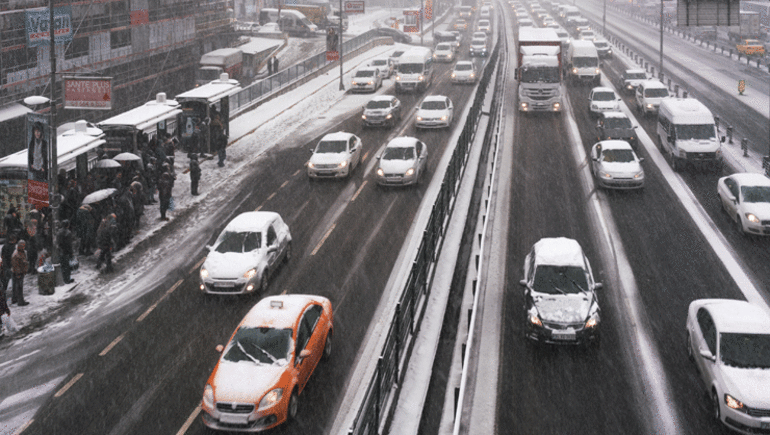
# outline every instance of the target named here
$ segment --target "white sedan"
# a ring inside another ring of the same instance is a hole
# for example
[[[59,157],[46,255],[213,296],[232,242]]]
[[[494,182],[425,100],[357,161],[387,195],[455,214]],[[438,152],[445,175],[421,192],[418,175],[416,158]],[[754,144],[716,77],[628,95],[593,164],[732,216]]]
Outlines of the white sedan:
[[[629,143],[621,140],[608,140],[599,142],[592,147],[591,154],[591,171],[600,187],[619,189],[639,189],[644,187],[644,171],[641,165],[643,159],[638,157]]]
[[[274,273],[282,261],[287,262],[291,257],[291,245],[292,239],[289,229],[277,212],[257,211],[243,213],[234,218],[222,231],[213,246],[209,246],[210,251],[200,270],[200,291],[211,294],[251,294],[258,291],[264,293],[267,289],[269,277]]]
[[[611,88],[605,87],[596,87],[591,90],[588,98],[589,102],[589,113],[594,116],[601,112],[612,111],[620,111],[620,99]]]
[[[377,157],[378,161],[378,166],[376,170],[377,182],[380,185],[408,185],[417,184],[425,171],[427,162],[428,152],[426,145],[417,138],[403,136],[392,139],[388,144],[380,156]]]
[[[453,103],[448,97],[440,95],[435,96],[427,96],[417,108],[415,126],[419,128],[436,128],[449,127],[453,118]]]
[[[455,65],[450,77],[452,83],[475,83],[477,79],[477,72],[474,64],[470,61],[458,61]]]
[[[696,366],[712,405],[712,415],[730,429],[744,434],[770,433],[770,335],[770,315],[765,309],[745,301],[724,299],[701,299],[690,302],[686,325],[686,345],[688,356]]]
[[[360,138],[351,133],[341,132],[336,132],[324,136],[319,142],[314,150],[310,159],[307,164],[307,174],[311,179],[318,178],[340,178],[349,177],[354,169],[357,167],[361,160],[361,156],[362,144]]]
[[[736,224],[739,233],[762,235],[770,235],[770,179],[759,173],[738,173],[718,179],[717,192],[723,209]]]
[[[390,78],[394,71],[393,65],[388,58],[380,58],[372,60],[369,64],[369,67],[378,68],[381,79],[386,79]]]
[[[356,71],[351,80],[351,92],[358,92],[364,91],[369,92],[375,92],[382,86],[382,79],[380,75],[379,69],[372,67],[363,67]]]

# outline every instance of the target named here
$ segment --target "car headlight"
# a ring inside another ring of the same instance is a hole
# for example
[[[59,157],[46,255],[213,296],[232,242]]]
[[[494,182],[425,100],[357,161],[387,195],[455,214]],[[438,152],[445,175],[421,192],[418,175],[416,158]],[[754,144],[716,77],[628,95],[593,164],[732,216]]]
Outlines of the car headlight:
[[[598,68],[595,69],[595,74],[598,74],[596,75],[600,74],[600,69]]]
[[[594,110],[598,110],[598,106],[595,104],[591,104],[591,109]]]
[[[636,179],[642,178],[644,177],[644,173],[645,172],[641,171],[634,175],[635,180]]]
[[[371,85],[375,84],[374,83],[373,81],[370,81],[366,84]]]
[[[352,81],[351,84],[354,85],[354,86],[358,84],[356,81]]]
[[[543,324],[540,318],[536,308],[533,306],[529,308],[528,315],[528,320],[530,324],[531,325],[543,328]]]
[[[747,220],[750,222],[755,223],[760,223],[760,219],[757,218],[757,216],[751,213],[746,213],[745,215]]]
[[[456,73],[452,72],[454,73],[451,73],[451,78],[456,78]]]
[[[396,79],[394,80],[399,81],[401,80],[401,77],[400,76],[396,76]]]
[[[649,109],[653,109],[654,105],[653,107],[653,104],[649,103],[647,105],[646,103],[646,108]]]
[[[204,389],[203,399],[203,403],[205,407],[210,408],[214,408],[214,394],[213,387],[209,384],[207,384]]]
[[[201,267],[200,274],[201,279],[205,279],[209,277],[209,273],[207,269]]]
[[[410,176],[414,174],[415,170],[414,168],[410,168],[405,172],[405,176]]]
[[[446,121],[448,118],[448,116],[446,115],[443,116],[439,119],[442,121]]]
[[[387,114],[385,118],[387,119],[391,119],[392,118],[392,114],[390,113],[388,114]]]
[[[244,273],[243,277],[249,279],[250,279],[256,276],[257,272],[257,270],[253,268]]]
[[[378,168],[376,172],[378,176],[384,176],[384,172],[382,168]]]
[[[475,78],[475,73],[471,73],[470,76],[471,78]]]
[[[725,394],[724,396],[725,404],[729,407],[738,411],[745,412],[745,408],[743,403],[729,394]]]
[[[626,84],[626,89],[631,90],[633,89],[633,85],[629,84],[627,86]]]
[[[366,120],[367,118],[365,114],[363,114],[362,117],[363,120]]]
[[[347,166],[348,162],[347,161],[344,161],[340,162],[338,166],[339,168],[343,168]]]
[[[418,78],[419,81],[423,81],[424,80],[424,76],[422,75],[421,74]]]
[[[591,316],[588,319],[585,324],[585,328],[588,329],[597,327],[600,321],[600,319],[598,313],[596,313]]]
[[[555,110],[559,110],[561,106],[560,107],[560,103],[557,102],[553,104],[553,109]]]
[[[574,74],[578,74],[578,69],[575,67],[573,67],[572,72]]]
[[[307,166],[310,168],[314,168],[315,166],[313,162],[309,161],[308,163],[307,161]]]
[[[422,121],[424,119],[420,116],[416,116],[416,120],[418,121]]]
[[[277,388],[270,391],[266,394],[263,397],[260,401],[258,409],[261,410],[269,408],[273,406],[281,400],[282,396],[282,388]]]
[[[605,172],[600,172],[599,174],[601,178],[610,179],[614,178],[613,177],[612,174]]]

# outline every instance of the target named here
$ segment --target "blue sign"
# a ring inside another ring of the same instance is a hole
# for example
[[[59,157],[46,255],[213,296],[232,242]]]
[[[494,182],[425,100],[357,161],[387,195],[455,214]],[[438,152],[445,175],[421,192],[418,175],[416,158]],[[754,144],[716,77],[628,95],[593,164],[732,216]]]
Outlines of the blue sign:
[[[26,11],[25,24],[28,42],[28,47],[46,46],[50,44],[50,12],[48,8],[43,8],[39,9]],[[71,5],[54,8],[54,29],[55,43],[59,44],[71,42],[73,33]]]

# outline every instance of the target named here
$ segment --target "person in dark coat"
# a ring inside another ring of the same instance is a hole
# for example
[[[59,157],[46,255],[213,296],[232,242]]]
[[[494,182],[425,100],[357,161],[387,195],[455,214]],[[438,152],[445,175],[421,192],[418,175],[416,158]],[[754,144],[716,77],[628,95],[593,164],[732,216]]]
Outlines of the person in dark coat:
[[[12,293],[12,302],[20,306],[24,306],[29,304],[24,300],[23,290],[24,278],[27,272],[29,266],[25,249],[27,243],[23,240],[20,240],[16,245],[16,250],[13,254],[11,260],[11,266],[13,278]]]
[[[93,249],[95,242],[95,227],[96,223],[92,208],[89,204],[84,204],[78,208],[76,215],[76,225],[75,225],[77,236],[80,240],[79,249],[79,255],[90,255],[93,253]]]
[[[216,150],[218,157],[218,166],[223,168],[226,157],[226,152],[227,138],[224,129],[224,125],[218,112],[214,112],[211,123],[211,135],[212,147]]]
[[[0,290],[0,338],[4,337],[4,332],[1,318],[2,314],[11,315],[11,312],[8,306],[6,296],[4,291]]]
[[[128,190],[125,188],[118,198],[117,203],[118,208],[117,219],[118,230],[117,249],[120,249],[128,244],[133,233],[135,218],[134,214],[133,201]]]
[[[198,193],[198,189],[199,181],[201,177],[201,169],[198,160],[197,154],[193,154],[190,159],[189,168],[190,175],[191,181],[191,194],[197,197]]]
[[[2,265],[0,279],[2,282],[2,287],[5,292],[9,291],[8,286],[10,280],[12,276],[12,256],[16,249],[16,244],[18,240],[17,236],[14,234],[10,234],[7,239],[0,252],[0,260],[2,261]]]
[[[36,274],[37,270],[34,266],[36,262],[39,250],[43,247],[41,246],[43,239],[37,236],[38,224],[37,217],[30,219],[26,226],[26,232],[27,248],[29,267],[28,273]]]
[[[141,217],[144,213],[144,204],[145,200],[142,183],[137,180],[132,182],[129,188],[129,193],[131,198],[134,211],[134,224],[133,226],[135,231],[138,229],[140,222]]]
[[[172,194],[173,184],[173,179],[170,173],[166,172],[163,172],[160,179],[158,183],[158,189],[159,193],[160,205],[161,220],[167,221],[166,213],[169,207]]]
[[[70,263],[74,255],[73,248],[73,236],[70,230],[70,224],[68,220],[63,220],[61,223],[61,227],[57,234],[57,242],[59,250],[61,269],[64,282],[66,285],[75,281],[71,277],[71,267]]]
[[[18,213],[15,207],[11,206],[8,210],[4,218],[4,227],[7,235],[14,234],[21,239],[24,226],[19,217],[18,218]]]
[[[105,272],[109,273],[113,271],[112,252],[114,245],[114,236],[116,229],[116,218],[115,214],[109,214],[103,218],[97,231],[97,246],[101,252],[97,260],[96,268],[99,270],[102,264],[106,264],[104,271]]]

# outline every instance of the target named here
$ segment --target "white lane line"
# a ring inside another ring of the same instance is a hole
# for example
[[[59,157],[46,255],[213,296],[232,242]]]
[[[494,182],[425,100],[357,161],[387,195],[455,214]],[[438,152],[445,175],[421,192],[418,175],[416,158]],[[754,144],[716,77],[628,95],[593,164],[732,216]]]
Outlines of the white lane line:
[[[364,182],[362,184],[353,196],[350,201],[350,202],[354,202],[361,192],[366,185],[367,184],[367,180],[364,180]]]
[[[176,434],[177,435],[184,435],[195,420],[200,413],[201,411],[201,407],[202,406],[198,405],[191,414],[183,425]]]

